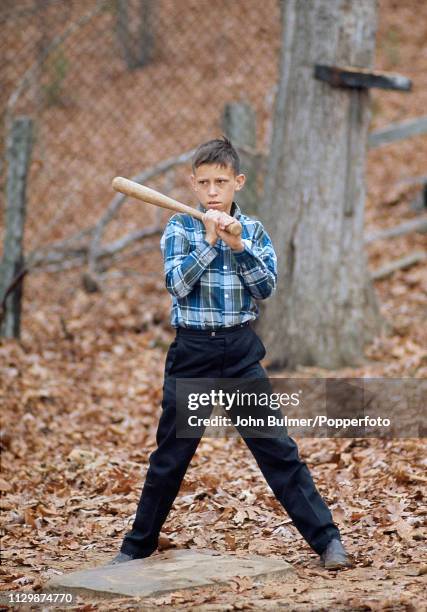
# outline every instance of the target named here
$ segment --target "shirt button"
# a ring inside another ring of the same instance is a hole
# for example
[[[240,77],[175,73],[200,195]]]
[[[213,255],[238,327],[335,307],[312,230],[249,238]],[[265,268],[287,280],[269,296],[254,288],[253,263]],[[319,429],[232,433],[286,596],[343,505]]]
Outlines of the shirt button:
[[[227,265],[225,265],[224,264],[223,269],[227,269]]]
[[[225,298],[228,298],[229,296],[229,294],[225,294]]]

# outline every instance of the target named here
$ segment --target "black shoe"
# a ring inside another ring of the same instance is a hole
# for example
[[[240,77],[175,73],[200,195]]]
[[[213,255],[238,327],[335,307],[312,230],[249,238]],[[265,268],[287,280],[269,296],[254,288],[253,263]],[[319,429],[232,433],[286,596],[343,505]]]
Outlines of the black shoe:
[[[350,558],[339,539],[332,539],[328,544],[326,548],[320,557],[322,565],[327,569],[340,569],[353,566]]]
[[[116,565],[125,562],[131,561],[135,559],[136,558],[131,555],[121,552],[119,552],[111,561],[106,564],[109,565]]]

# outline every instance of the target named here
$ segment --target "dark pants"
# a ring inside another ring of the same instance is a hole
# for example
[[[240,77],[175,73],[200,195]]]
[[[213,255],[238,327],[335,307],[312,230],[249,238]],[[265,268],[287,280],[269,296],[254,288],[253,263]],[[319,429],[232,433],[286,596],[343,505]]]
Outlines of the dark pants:
[[[176,497],[189,464],[197,448],[200,438],[176,438],[176,378],[268,378],[259,362],[265,355],[265,348],[251,327],[247,325],[223,331],[195,333],[180,329],[170,347],[166,358],[162,410],[156,437],[158,447],[150,456],[149,467],[131,531],[126,534],[120,550],[135,557],[147,557],[157,549],[159,533]],[[296,443],[288,436],[280,438],[243,438],[276,497],[290,516],[295,526],[308,543],[320,555],[331,539],[340,537],[329,510],[316,488],[306,464],[299,458]]]

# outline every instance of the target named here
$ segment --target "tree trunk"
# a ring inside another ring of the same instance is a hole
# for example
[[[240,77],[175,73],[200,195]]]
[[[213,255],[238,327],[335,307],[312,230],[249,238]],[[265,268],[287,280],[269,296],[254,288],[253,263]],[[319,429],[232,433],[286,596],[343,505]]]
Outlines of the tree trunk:
[[[299,364],[333,368],[362,363],[364,343],[378,331],[380,323],[376,301],[369,279],[363,247],[365,157],[369,122],[369,95],[367,90],[335,88],[313,77],[315,63],[366,68],[371,67],[375,48],[376,14],[375,0],[281,0],[283,26],[280,77],[273,122],[273,136],[261,215],[265,222],[277,251],[279,266],[279,283],[276,295],[264,305],[259,330],[268,346],[272,365],[293,368]]]
[[[232,141],[235,146],[256,150],[256,112],[248,102],[234,102],[225,105],[222,117],[222,124],[225,135]],[[242,154],[241,155],[241,170],[246,176],[245,188],[240,192],[235,194],[235,200],[242,209],[243,213],[252,216],[258,216],[257,208],[259,200],[257,188],[257,161],[255,157]]]
[[[142,67],[148,64],[152,59],[154,47],[154,11],[155,7],[154,0],[138,0],[136,5],[128,0],[117,0],[116,6],[117,14],[117,34],[127,67],[131,70]]]

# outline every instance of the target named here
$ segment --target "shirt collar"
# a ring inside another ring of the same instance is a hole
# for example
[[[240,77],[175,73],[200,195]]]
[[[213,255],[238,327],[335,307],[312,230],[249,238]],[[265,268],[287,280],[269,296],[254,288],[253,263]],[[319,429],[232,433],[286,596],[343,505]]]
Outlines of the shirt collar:
[[[242,214],[240,209],[236,202],[233,201],[231,206],[230,215],[238,219],[241,215]],[[203,211],[201,212],[206,212],[206,210],[201,203],[198,203],[198,207],[197,205],[198,210]]]

